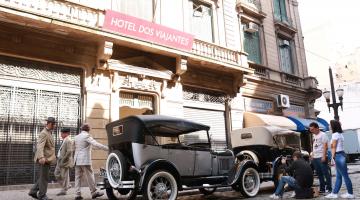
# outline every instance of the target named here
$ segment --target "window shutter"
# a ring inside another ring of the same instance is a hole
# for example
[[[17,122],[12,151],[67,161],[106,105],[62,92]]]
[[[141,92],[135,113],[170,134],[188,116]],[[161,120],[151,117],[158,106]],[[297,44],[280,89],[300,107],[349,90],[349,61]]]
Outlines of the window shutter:
[[[244,31],[244,48],[245,52],[249,54],[248,57],[249,60],[254,62],[258,64],[261,64],[261,58],[260,47],[260,43],[259,32],[249,33]]]
[[[279,39],[279,43],[280,43],[279,47],[280,55],[280,62],[281,70],[286,73],[290,74],[294,74],[294,67],[292,62],[291,47],[292,46],[282,45],[282,39]]]
[[[205,5],[197,1],[193,1],[193,7],[190,13],[191,15],[191,30],[194,35],[199,39],[210,42],[213,42],[213,26],[212,19],[213,15],[211,6]],[[194,8],[198,8],[195,11]]]
[[[112,0],[111,3],[111,9],[125,14],[144,19],[150,21],[152,21],[153,11],[153,4],[152,0],[130,0],[132,1],[126,0]]]
[[[225,33],[227,47],[235,49],[235,48],[239,47],[238,42],[239,42],[236,37],[239,33],[239,29],[238,31],[235,29],[239,27],[239,24],[237,24],[237,16],[235,8],[236,8],[236,1],[234,0],[225,0],[223,1],[224,13]]]
[[[280,9],[281,17],[281,21],[286,21],[286,22],[288,21],[287,17],[286,6],[285,0],[279,0],[280,2]]]
[[[281,16],[280,5],[280,1],[282,0],[274,0],[274,16],[276,20],[281,20]]]

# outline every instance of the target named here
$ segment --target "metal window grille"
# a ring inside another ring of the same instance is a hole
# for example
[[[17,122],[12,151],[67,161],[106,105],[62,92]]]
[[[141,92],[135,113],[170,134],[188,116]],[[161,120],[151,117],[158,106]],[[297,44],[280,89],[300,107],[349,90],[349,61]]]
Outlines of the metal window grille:
[[[36,145],[38,135],[44,127],[44,120],[49,116],[54,116],[59,120],[56,128],[53,132],[57,151],[61,144],[60,138],[58,136],[60,129],[65,126],[72,128],[72,137],[78,130],[80,119],[80,94],[67,94],[52,92],[37,90],[0,86],[0,177],[0,185],[7,185],[33,183],[36,179],[38,171],[33,161]],[[49,180],[54,181],[55,179],[52,175]],[[51,176],[55,167],[52,167]]]
[[[46,91],[42,90],[0,85],[0,185],[25,184],[34,183],[38,175],[38,170],[33,161],[34,155],[36,148],[37,137],[43,128],[46,118],[50,116],[55,117],[58,121],[57,127],[53,132],[53,136],[55,140],[55,147],[57,152],[61,144],[60,138],[58,136],[61,128],[66,126],[71,128],[72,138],[78,130],[79,124],[81,121],[80,107],[81,98],[80,93],[74,94],[70,94],[63,92]],[[80,72],[75,69],[65,68],[60,66],[37,62],[30,62],[23,60],[0,56],[0,76],[21,82],[23,80],[31,81],[36,84],[57,83],[65,88],[78,88],[80,92]],[[55,167],[51,167],[50,181],[54,181],[53,172]],[[72,170],[71,176],[73,179],[74,173]],[[23,86],[27,86],[25,82]]]
[[[225,104],[225,99],[226,99],[224,94],[211,91],[200,91],[196,89],[184,87],[183,96],[184,100],[198,101],[203,102],[219,104]]]

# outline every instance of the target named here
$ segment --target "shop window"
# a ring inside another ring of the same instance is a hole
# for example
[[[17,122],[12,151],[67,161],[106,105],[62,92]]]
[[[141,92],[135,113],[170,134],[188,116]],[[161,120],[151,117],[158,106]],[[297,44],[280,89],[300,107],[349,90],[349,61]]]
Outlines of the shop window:
[[[193,3],[191,15],[190,21],[191,19],[191,30],[194,35],[199,39],[210,42],[214,42],[213,25],[213,13],[211,5],[198,0],[192,0]]]
[[[259,32],[258,28],[254,28],[255,26],[258,27],[257,25],[253,23],[248,23],[250,24],[242,24],[243,28],[243,33],[244,39],[243,44],[244,50],[247,54],[248,52],[248,60],[258,64],[261,64],[261,58],[260,41]]]
[[[275,20],[283,22],[288,22],[288,19],[286,9],[286,4],[285,0],[274,0],[274,14]]]
[[[289,74],[295,74],[295,69],[292,56],[292,42],[288,40],[280,38],[278,38],[279,47],[280,59],[280,63],[281,71],[282,71]]]

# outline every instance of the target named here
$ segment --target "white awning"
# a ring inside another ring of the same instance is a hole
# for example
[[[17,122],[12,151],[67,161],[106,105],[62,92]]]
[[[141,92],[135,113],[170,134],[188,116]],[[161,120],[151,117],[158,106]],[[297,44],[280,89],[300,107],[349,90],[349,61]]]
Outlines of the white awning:
[[[281,116],[270,115],[264,114],[260,114],[248,112],[244,112],[244,128],[250,127],[263,126],[276,126],[282,128],[291,130],[295,130],[297,129],[297,125],[289,119],[287,117]]]

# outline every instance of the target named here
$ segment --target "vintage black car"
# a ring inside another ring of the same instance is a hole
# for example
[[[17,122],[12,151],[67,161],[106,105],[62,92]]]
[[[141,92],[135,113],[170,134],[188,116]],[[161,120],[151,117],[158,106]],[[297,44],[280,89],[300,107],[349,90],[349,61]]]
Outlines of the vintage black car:
[[[205,194],[211,194],[219,187],[231,186],[235,189],[241,192],[242,196],[253,197],[258,193],[260,185],[260,178],[258,173],[256,164],[252,161],[242,159],[240,154],[237,159],[231,150],[219,152],[212,149],[209,133],[210,127],[205,125],[185,120],[172,117],[157,115],[144,115],[140,116],[131,116],[108,124],[106,127],[108,138],[108,143],[110,151],[106,163],[106,169],[102,171],[104,177],[104,182],[100,183],[102,189],[105,189],[109,199],[133,199],[139,194],[143,195],[143,199],[168,199],[172,200],[176,199],[179,191],[193,189],[198,189]]]

